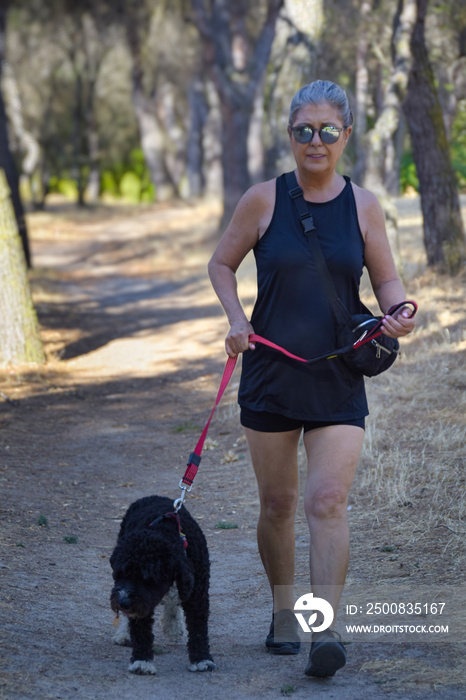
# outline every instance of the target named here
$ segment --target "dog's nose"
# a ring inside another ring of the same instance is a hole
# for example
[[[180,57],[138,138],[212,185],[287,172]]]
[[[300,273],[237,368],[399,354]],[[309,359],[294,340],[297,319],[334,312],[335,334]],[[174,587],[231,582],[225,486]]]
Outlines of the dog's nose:
[[[121,610],[128,610],[131,606],[131,600],[127,592],[123,589],[118,592],[118,603]]]

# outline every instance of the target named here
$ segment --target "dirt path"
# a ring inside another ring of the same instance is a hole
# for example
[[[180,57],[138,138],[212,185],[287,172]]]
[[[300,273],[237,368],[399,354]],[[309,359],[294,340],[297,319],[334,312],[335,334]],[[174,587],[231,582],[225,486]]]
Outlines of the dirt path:
[[[176,697],[202,700],[294,697],[298,698],[461,698],[465,671],[460,644],[351,644],[347,668],[329,681],[308,680],[303,674],[307,651],[296,657],[272,657],[263,652],[270,615],[270,597],[257,552],[255,531],[258,503],[250,461],[238,421],[235,398],[237,374],[215,418],[199,475],[187,505],[206,533],[212,562],[210,645],[219,670],[211,674],[188,674],[185,646],[167,645],[161,637],[157,677],[136,677],[126,673],[130,650],[112,645],[112,615],[108,601],[111,584],[109,560],[123,512],[134,499],[152,493],[178,497],[178,482],[213,402],[224,361],[222,350],[225,321],[206,279],[205,262],[212,247],[209,237],[218,213],[214,207],[153,208],[140,211],[99,210],[92,215],[61,212],[31,216],[35,269],[33,286],[50,360],[44,370],[5,371],[0,378],[0,483],[2,498],[0,505],[0,700],[74,699],[129,700]],[[367,526],[368,509],[351,526],[355,552],[349,575],[370,583],[391,575],[399,565],[380,552],[385,524]],[[414,556],[427,584],[436,582],[437,565],[445,583],[455,583],[462,570],[448,576],[459,551],[456,540],[445,555],[448,536],[443,531],[412,556],[408,541],[402,565],[418,577]],[[306,580],[306,532],[301,514],[297,524],[298,578]],[[429,580],[430,561],[436,546],[441,554]],[[252,289],[246,278],[243,284],[244,300],[250,301]],[[459,308],[462,300],[451,291],[449,304]],[[357,483],[354,506],[365,502]],[[224,521],[238,525],[228,530],[216,527]],[[399,418],[407,425],[410,407]]]

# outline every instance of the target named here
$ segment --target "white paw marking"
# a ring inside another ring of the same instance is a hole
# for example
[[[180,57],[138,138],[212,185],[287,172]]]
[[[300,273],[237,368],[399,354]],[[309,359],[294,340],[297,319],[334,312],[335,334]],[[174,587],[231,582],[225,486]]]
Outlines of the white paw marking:
[[[213,671],[217,669],[216,665],[213,661],[209,660],[204,660],[199,662],[188,665],[188,670],[192,672],[198,672]]]
[[[118,645],[125,646],[130,646],[130,636],[129,632],[128,619],[126,616],[122,615],[120,618],[120,623],[113,637],[113,643]]]
[[[151,661],[137,660],[129,665],[129,672],[140,675],[154,675],[157,673],[154,665]]]

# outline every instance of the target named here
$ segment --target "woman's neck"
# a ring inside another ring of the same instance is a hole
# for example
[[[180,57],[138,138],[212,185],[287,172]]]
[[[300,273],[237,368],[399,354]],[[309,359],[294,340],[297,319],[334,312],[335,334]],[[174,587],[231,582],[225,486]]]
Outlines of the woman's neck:
[[[342,176],[334,172],[327,177],[323,175],[316,176],[305,172],[303,173],[296,169],[295,172],[298,183],[303,190],[304,198],[310,201],[319,202],[323,202],[328,201],[334,198],[344,189],[346,182]]]

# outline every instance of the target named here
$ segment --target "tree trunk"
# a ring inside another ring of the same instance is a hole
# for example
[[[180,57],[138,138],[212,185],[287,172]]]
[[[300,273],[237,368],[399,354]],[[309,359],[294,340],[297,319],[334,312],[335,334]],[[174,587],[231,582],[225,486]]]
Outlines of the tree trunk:
[[[222,128],[222,120],[219,97],[217,92],[211,80],[207,79],[205,82],[205,94],[207,102],[208,111],[203,136],[203,172],[205,183],[205,192],[206,196],[218,199],[223,197],[222,154],[222,146],[221,142]]]
[[[32,133],[25,128],[23,113],[23,109],[16,77],[10,65],[6,62],[3,67],[2,82],[2,87],[8,121],[19,145],[19,149],[23,158],[21,166],[22,174],[29,179],[31,187],[31,198],[35,206],[38,193],[34,190],[34,186],[32,180],[34,174],[38,169],[41,152],[40,146],[37,140]]]
[[[144,71],[143,66],[141,40],[136,19],[129,11],[126,17],[126,34],[132,59],[132,98],[135,114],[138,124],[142,149],[155,191],[156,201],[166,201],[174,196],[174,189],[165,170],[163,135],[157,118],[155,92],[147,97],[144,87]]]
[[[157,120],[162,135],[163,147],[162,153],[164,172],[175,196],[187,196],[187,183],[182,181],[186,171],[186,144],[187,136],[177,113],[177,102],[179,98],[176,87],[170,79],[159,79],[157,91]]]
[[[75,103],[73,113],[74,128],[73,131],[73,143],[74,171],[76,179],[78,192],[78,199],[77,203],[81,207],[85,206],[84,195],[85,186],[82,169],[83,153],[82,149],[83,139],[83,106],[82,95],[83,91],[82,76],[78,69],[75,74]]]
[[[399,116],[399,125],[391,140],[387,145],[384,164],[384,186],[388,194],[395,197],[400,195],[400,180],[401,166],[404,147],[404,138],[406,130],[406,121],[402,111]]]
[[[100,170],[99,137],[97,125],[95,104],[96,100],[96,91],[98,72],[100,65],[100,61],[95,70],[94,74],[89,81],[87,97],[84,110],[85,114],[86,140],[89,166],[89,175],[87,181],[86,192],[87,200],[93,202],[98,201],[100,194]],[[90,69],[87,73],[90,74]]]
[[[406,93],[411,62],[410,41],[416,14],[416,0],[399,0],[395,18],[392,44],[393,64],[388,84],[384,93],[382,109],[372,130],[366,136],[367,152],[367,165],[365,173],[364,184],[378,194],[386,194],[384,183],[384,173],[385,151],[387,143],[394,135],[398,128],[401,103]]]
[[[263,181],[265,176],[264,147],[262,136],[264,120],[264,83],[262,80],[257,89],[250,121],[247,146],[248,154],[248,168],[251,180],[253,184]]]
[[[373,191],[378,197],[385,214],[388,237],[398,272],[402,275],[402,262],[399,242],[396,209],[386,189],[385,182],[385,169],[387,146],[388,142],[393,139],[399,126],[402,100],[406,92],[411,61],[410,48],[410,40],[416,13],[416,0],[399,0],[393,26],[392,47],[392,67],[387,87],[384,92],[381,111],[373,128],[366,136],[366,149],[367,157],[364,178],[364,186]]]
[[[174,196],[174,191],[165,172],[163,136],[156,115],[156,108],[155,99],[151,100],[146,97],[141,84],[133,79],[133,88],[132,92],[134,109],[139,129],[142,150],[151,176],[151,180],[155,187],[155,196],[157,201],[166,201]]]
[[[435,84],[435,79],[430,63],[425,41],[425,22],[428,0],[417,0],[417,17],[411,41],[411,49],[413,60],[408,83],[408,94],[404,104],[404,108],[410,132],[413,151],[413,156],[419,181],[424,228],[424,239],[428,266],[453,274],[458,273],[466,257],[466,247],[456,182],[449,154],[449,145],[446,135],[442,112]]]
[[[372,0],[363,0],[360,6],[360,19],[357,46],[356,49],[356,83],[355,87],[356,107],[354,133],[356,145],[356,161],[352,175],[353,180],[358,184],[363,183],[366,164],[366,154],[364,146],[364,138],[367,127],[367,110],[369,79],[369,73],[367,65],[367,60],[369,44],[368,29],[372,7]]]
[[[224,191],[224,210],[221,225],[223,229],[229,222],[239,200],[251,183],[248,162],[247,136],[249,129],[252,108],[252,104],[242,103],[234,99],[224,100],[221,105],[222,123],[222,164]]]
[[[3,170],[0,170],[0,306],[2,318],[0,326],[0,366],[12,365],[23,363],[44,363],[44,357],[37,320],[30,294],[24,255],[17,227],[6,179]]]
[[[1,85],[4,60],[5,60],[6,17],[9,4],[9,0],[0,0],[0,167],[4,170],[11,193],[11,200],[13,204],[17,225],[23,248],[27,266],[31,268],[31,258],[28,238],[23,206],[20,195],[19,188],[19,180],[18,175],[11,150],[9,146],[8,133],[7,118]]]
[[[90,169],[87,185],[87,199],[91,202],[95,202],[99,199],[100,191],[100,179],[99,156],[99,138],[93,115],[92,116],[91,121],[87,123],[87,137],[89,157]]]
[[[190,119],[187,143],[186,163],[189,193],[189,197],[200,197],[204,194],[205,186],[205,179],[203,171],[203,132],[207,117],[208,110],[203,81],[200,75],[196,75],[190,84],[188,90],[188,100],[190,112]]]
[[[248,2],[227,3],[223,0],[212,0],[209,11],[202,0],[193,0],[194,18],[203,43],[204,60],[218,94],[222,119],[222,158],[224,205],[221,228],[227,225],[240,198],[251,182],[248,166],[248,139],[251,117],[258,87],[262,82],[275,32],[275,24],[284,0],[266,0],[265,4],[266,16],[259,34],[253,39],[249,33],[251,22],[251,6]]]

